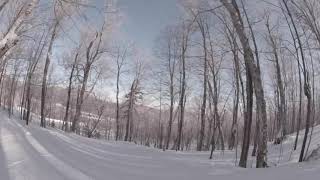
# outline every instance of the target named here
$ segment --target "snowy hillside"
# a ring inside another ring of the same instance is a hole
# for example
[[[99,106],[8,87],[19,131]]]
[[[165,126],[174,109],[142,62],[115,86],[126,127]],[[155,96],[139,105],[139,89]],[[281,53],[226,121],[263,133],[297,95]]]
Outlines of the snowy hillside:
[[[9,119],[5,113],[1,111],[0,130],[1,137],[0,150],[0,166],[1,180],[41,180],[45,179],[52,180],[65,179],[84,180],[88,179],[103,180],[112,180],[169,179],[257,179],[270,179],[271,177],[291,180],[319,176],[320,164],[319,160],[296,164],[299,151],[291,152],[294,139],[293,136],[288,138],[282,145],[270,145],[268,159],[270,165],[276,165],[280,168],[256,169],[244,169],[234,166],[235,162],[235,152],[230,151],[220,152],[215,152],[213,160],[208,160],[208,152],[177,152],[169,151],[163,152],[159,150],[122,142],[109,142],[98,140],[85,138],[74,134],[67,134],[61,131],[52,129],[44,129],[34,125],[26,127],[22,121],[13,118]],[[320,127],[315,127],[314,133],[309,152],[319,146],[320,142]],[[249,160],[250,164],[255,160]],[[281,154],[279,150],[282,146]]]

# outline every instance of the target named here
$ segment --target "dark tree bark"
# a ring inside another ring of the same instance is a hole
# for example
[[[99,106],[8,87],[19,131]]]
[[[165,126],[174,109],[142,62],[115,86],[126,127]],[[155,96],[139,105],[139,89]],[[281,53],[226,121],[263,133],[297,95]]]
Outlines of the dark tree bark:
[[[203,18],[200,17],[196,19],[196,21],[200,30],[202,36],[203,56],[203,92],[201,110],[200,117],[201,127],[200,125],[199,140],[197,146],[197,150],[200,151],[202,150],[203,146],[204,136],[205,132],[206,112],[207,91],[208,77],[208,67],[207,52],[207,48],[205,23]]]
[[[46,44],[45,42],[46,36],[45,38],[45,33],[44,31],[38,43],[37,48],[35,51],[34,55],[31,55],[30,57],[30,61],[28,65],[27,75],[26,79],[25,88],[26,92],[25,93],[25,108],[23,118],[26,122],[26,125],[28,125],[30,120],[31,108],[32,95],[31,91],[32,81],[33,76],[39,61],[41,57]]]
[[[10,0],[5,0],[1,3],[3,4],[0,4],[0,13],[2,11],[5,6],[6,6],[9,1]]]
[[[42,83],[41,92],[41,117],[40,126],[45,128],[46,127],[45,116],[45,106],[46,102],[47,84],[47,79],[49,68],[51,62],[51,58],[52,54],[53,44],[55,40],[57,34],[57,30],[59,23],[57,20],[54,25],[53,29],[49,43],[49,46],[46,58],[45,65],[43,73]]]
[[[69,112],[71,98],[72,88],[72,83],[74,76],[74,71],[76,70],[77,64],[79,53],[77,52],[75,56],[74,61],[71,68],[69,79],[68,89],[67,93],[67,97],[66,108],[65,113],[64,120],[63,124],[62,129],[63,130],[67,131],[68,130],[68,126]]]
[[[186,55],[188,47],[189,39],[190,28],[191,24],[188,24],[188,25],[184,23],[182,32],[181,43],[181,81],[180,88],[179,107],[180,113],[178,125],[178,134],[177,141],[176,150],[180,150],[181,146],[183,130],[185,108],[186,96]]]
[[[261,110],[260,115],[262,126],[260,131],[261,135],[259,138],[258,150],[257,159],[257,165],[256,163],[257,168],[264,167],[268,166],[267,165],[267,122],[266,105],[260,72],[259,72],[255,63],[254,62],[254,56],[247,36],[244,29],[244,25],[241,17],[239,9],[235,0],[232,0],[232,3],[226,0],[220,0],[229,13],[243,48],[245,64],[247,69],[247,75],[249,75],[248,81],[251,77],[254,85],[255,94],[257,103],[260,106],[256,108],[258,108]],[[245,166],[242,161],[241,166]],[[249,102],[247,107],[250,107]]]
[[[280,66],[278,51],[278,46],[276,42],[276,40],[272,34],[268,20],[267,21],[266,25],[268,32],[268,34],[270,42],[270,46],[271,46],[274,57],[275,63],[276,72],[277,84],[277,88],[279,92],[278,94],[279,96],[280,102],[278,108],[279,117],[277,127],[277,133],[275,143],[278,144],[281,142],[286,135],[286,106],[285,93]]]
[[[93,134],[93,133],[96,129],[98,125],[101,121],[102,117],[104,113],[105,107],[103,104],[102,106],[98,107],[97,112],[97,116],[98,114],[97,121],[96,119],[93,123],[93,125],[91,129],[89,129],[87,137],[88,135],[88,138],[91,138]]]
[[[304,154],[308,135],[310,126],[311,106],[311,92],[310,88],[308,70],[307,72],[303,47],[298,31],[297,27],[294,20],[286,0],[283,0],[283,3],[287,12],[288,15],[291,21],[292,26],[294,30],[296,38],[298,42],[300,52],[301,56],[303,74],[304,78],[304,93],[307,98],[307,111],[305,128],[305,132],[304,136],[301,150],[299,158],[299,162],[302,162],[304,158]]]
[[[124,141],[131,141],[132,134],[133,128],[133,118],[132,120],[133,115],[134,99],[135,90],[137,86],[137,80],[135,79],[132,84],[130,90],[129,94],[127,95],[129,96],[128,103],[127,117],[126,126],[126,131],[124,139]]]
[[[226,24],[226,30],[227,30],[226,34],[228,41],[230,45],[233,56],[234,72],[234,78],[235,88],[233,104],[232,123],[230,136],[229,145],[229,149],[231,150],[233,149],[235,145],[237,132],[238,124],[238,117],[240,93],[240,82],[239,82],[241,77],[240,64],[240,60],[238,54],[238,45],[236,41],[236,37],[234,35],[234,31],[232,31]]]
[[[77,99],[75,116],[72,122],[71,131],[75,133],[78,123],[79,119],[80,121],[82,106],[84,101],[84,97],[87,86],[88,81],[93,65],[98,59],[100,54],[104,53],[101,49],[102,35],[103,27],[101,31],[96,33],[95,37],[90,41],[88,46],[86,49],[86,61],[84,65],[83,74],[82,78],[83,77],[80,87]],[[96,45],[95,47],[93,46]]]
[[[302,113],[302,82],[301,71],[301,67],[299,59],[300,59],[299,53],[299,49],[296,41],[295,34],[293,31],[288,18],[287,15],[287,13],[284,8],[281,8],[282,12],[284,15],[287,25],[288,25],[290,34],[293,41],[294,49],[295,47],[296,58],[295,58],[297,62],[298,73],[299,81],[299,104],[297,121],[296,130],[296,136],[294,146],[294,150],[296,150],[297,146],[300,129],[301,125]],[[291,21],[291,18],[290,19]]]
[[[120,69],[121,69],[118,62],[117,63],[117,81],[116,79],[117,83],[116,98],[116,131],[115,140],[117,141],[119,138],[120,125],[119,118],[119,112],[120,108],[119,103],[119,89],[120,73]]]
[[[127,103],[127,108],[126,112],[127,114],[126,119],[127,117],[126,126],[126,131],[124,139],[124,141],[132,141],[134,127],[133,118],[133,113],[135,109],[135,105],[137,101],[137,100],[142,98],[141,96],[142,94],[140,90],[139,77],[141,75],[137,75],[133,81],[131,86],[130,91],[126,96],[127,100],[126,105]],[[136,74],[140,74],[141,73],[139,72]],[[140,67],[139,70],[140,71]]]
[[[14,73],[12,77],[12,78],[9,79],[11,80],[10,87],[10,91],[8,99],[9,103],[8,101],[8,109],[9,119],[13,113],[14,104],[16,92],[16,89],[18,81],[17,81],[20,65],[20,61],[16,61],[18,62],[15,62],[14,67]]]
[[[2,86],[3,88],[3,82],[4,84],[5,77],[4,77],[6,73],[7,60],[5,58],[5,60],[1,62],[1,67],[0,82],[1,87],[0,96],[0,108],[2,104],[2,98],[3,90]]]
[[[169,38],[168,47],[168,63],[169,79],[169,90],[170,102],[169,113],[168,128],[166,138],[167,136],[166,142],[165,149],[168,149],[169,147],[171,137],[172,127],[174,116],[173,118],[174,108],[175,99],[174,101],[175,95],[174,86],[175,82],[174,79],[176,67],[175,53],[175,49],[172,56],[172,48],[175,48]]]
[[[120,139],[120,112],[119,95],[119,91],[120,77],[122,68],[124,64],[124,62],[126,58],[128,49],[127,48],[122,52],[121,53],[120,48],[118,48],[117,57],[117,70],[116,87],[116,128],[115,139],[116,141]]]
[[[257,66],[257,70],[260,74],[261,73],[260,68],[260,59],[259,54],[258,47],[254,31],[248,16],[247,11],[243,2],[243,0],[241,0],[241,3],[246,20],[247,21],[250,32],[250,33],[254,47],[254,52],[256,60]],[[256,118],[254,142],[254,146],[252,152],[252,156],[255,156],[256,154],[258,143],[260,132],[260,114],[261,112],[260,107],[257,103],[259,102],[257,100],[256,102]],[[252,125],[251,123],[250,127]]]
[[[216,140],[215,137],[217,128],[218,130],[218,141],[220,142],[220,146],[223,151],[224,149],[224,138],[222,130],[222,125],[219,112],[218,101],[219,97],[218,80],[219,69],[217,68],[214,55],[214,50],[211,36],[210,35],[209,31],[208,30],[207,34],[209,42],[209,52],[210,62],[208,62],[208,66],[211,72],[212,80],[212,84],[209,80],[208,82],[208,86],[210,95],[212,99],[213,109],[213,131],[211,139],[211,148],[210,159],[212,159],[213,151],[215,150],[216,146]],[[207,25],[207,30],[209,29]]]

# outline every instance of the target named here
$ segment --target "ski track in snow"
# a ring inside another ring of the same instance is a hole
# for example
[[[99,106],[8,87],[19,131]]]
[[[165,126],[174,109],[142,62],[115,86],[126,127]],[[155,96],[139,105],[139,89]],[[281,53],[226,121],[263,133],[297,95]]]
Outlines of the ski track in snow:
[[[43,158],[45,162],[49,163],[53,167],[62,174],[68,179],[74,179],[85,180],[92,179],[76,169],[65,163],[61,160],[57,158],[46,150],[32,135],[29,131],[25,129],[22,125],[17,123],[16,121],[12,121],[5,117],[6,121],[7,122],[3,122],[9,124],[13,127],[15,126],[19,128],[25,135],[25,140],[33,147],[35,151],[34,153],[37,154]],[[8,165],[9,169],[9,174],[11,179],[40,179],[32,173],[29,173],[28,170],[25,170],[26,166],[28,168],[30,160],[25,159],[29,157],[26,151],[25,153],[24,147],[20,147],[20,145],[12,135],[11,137],[13,142],[9,144],[4,144],[4,151],[8,160],[13,162]],[[3,128],[4,131],[8,131],[6,128]],[[21,174],[24,174],[24,176],[20,177]],[[24,173],[20,173],[21,170]],[[4,132],[9,133],[11,132]]]
[[[160,150],[136,145],[130,143],[98,140],[94,139],[90,139],[73,134],[69,134],[59,130],[49,129],[44,129],[32,124],[28,126],[24,126],[24,121],[17,120],[17,118],[8,119],[6,112],[0,112],[0,180],[65,180],[124,180],[128,179],[133,180],[149,179],[156,180],[165,179],[169,180],[178,179],[188,180],[199,179],[203,180],[210,179],[228,180],[229,179],[248,179],[259,178],[259,180],[267,179],[269,180],[271,175],[277,179],[288,179],[293,180],[320,175],[320,163],[317,161],[306,163],[296,163],[299,156],[300,146],[304,131],[300,131],[299,144],[297,151],[292,151],[292,148],[295,136],[288,136],[287,140],[281,145],[277,145],[269,144],[268,153],[268,164],[272,166],[279,166],[279,168],[257,169],[252,168],[246,169],[235,167],[235,151],[214,152],[214,160],[208,160],[209,152],[182,152],[168,151],[164,152]],[[316,127],[310,148],[309,153],[319,145],[320,141],[320,127]],[[250,156],[248,160],[248,167],[255,167],[255,157]]]

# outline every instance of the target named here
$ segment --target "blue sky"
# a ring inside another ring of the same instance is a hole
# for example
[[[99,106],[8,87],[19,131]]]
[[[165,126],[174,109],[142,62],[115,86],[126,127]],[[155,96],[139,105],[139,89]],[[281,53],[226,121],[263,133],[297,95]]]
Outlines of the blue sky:
[[[118,0],[118,4],[121,11],[124,15],[124,21],[121,27],[122,34],[126,40],[132,41],[140,48],[150,51],[154,45],[154,41],[159,34],[162,29],[166,26],[175,23],[179,14],[179,9],[177,5],[177,0]]]
[[[114,39],[123,40],[134,43],[137,48],[150,54],[155,43],[155,39],[159,36],[160,32],[168,25],[171,25],[176,23],[180,13],[180,9],[178,6],[178,0],[116,0],[117,6],[120,10],[121,17],[121,26],[117,30],[118,32],[116,36],[121,36]],[[89,23],[96,23],[99,18],[101,18],[101,14],[94,9],[89,8],[87,11],[88,19]],[[77,38],[77,33],[70,33],[68,34],[75,42]],[[94,0],[98,7],[103,5],[104,0]]]
[[[117,5],[123,18],[121,20],[121,26],[115,30],[117,30],[115,41],[119,40],[119,37],[121,42],[123,40],[130,43],[134,43],[135,47],[142,53],[146,56],[144,60],[148,60],[153,59],[153,48],[155,45],[155,41],[161,32],[167,25],[171,25],[177,23],[177,20],[180,14],[181,10],[178,6],[177,0],[117,0]],[[110,83],[103,87],[100,87],[103,93],[107,92],[110,97],[114,97],[115,89],[113,80],[110,80]],[[95,9],[88,9],[89,21],[94,24],[100,17],[101,19],[101,14],[95,12]],[[64,43],[57,44],[56,47],[72,47],[74,44],[71,45],[67,43],[63,42]],[[124,93],[126,91],[127,87],[126,81],[124,81],[122,85],[121,89]],[[77,33],[73,33],[69,33],[70,38],[76,41],[77,37],[76,38]],[[97,6],[102,5],[105,0],[94,0]]]
[[[118,7],[122,16],[123,16],[121,25],[119,31],[120,39],[134,44],[137,49],[144,55],[144,58],[149,58],[153,59],[153,48],[155,45],[155,41],[158,36],[163,29],[168,25],[174,24],[176,23],[180,13],[180,10],[177,3],[178,0],[118,0]],[[115,96],[115,85],[113,81],[102,89],[103,93],[107,92],[107,93],[111,99]],[[120,82],[121,86],[121,94],[127,91],[127,89],[130,84],[131,83],[127,84],[128,80],[124,80]],[[124,73],[122,76],[123,79],[127,79],[126,75]],[[151,59],[149,59],[143,59],[147,61]]]

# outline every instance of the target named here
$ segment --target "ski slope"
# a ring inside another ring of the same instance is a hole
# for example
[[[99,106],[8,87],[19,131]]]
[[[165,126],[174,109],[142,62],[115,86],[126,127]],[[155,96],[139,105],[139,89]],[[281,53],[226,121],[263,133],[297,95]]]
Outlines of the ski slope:
[[[9,119],[6,112],[0,112],[0,180],[128,180],[141,180],[145,179],[160,180],[173,180],[177,179],[186,180],[204,180],[208,179],[231,180],[251,179],[268,180],[273,178],[285,180],[292,180],[306,178],[320,177],[320,164],[319,160],[302,163],[296,163],[298,158],[299,150],[292,152],[292,145],[294,140],[294,136],[289,136],[287,140],[280,146],[269,145],[269,149],[268,164],[274,167],[266,169],[260,169],[250,168],[246,169],[235,167],[235,152],[231,151],[219,152],[215,152],[213,161],[208,159],[208,152],[180,152],[168,151],[164,152],[159,150],[122,142],[109,142],[82,137],[57,130],[40,128],[35,124],[26,127],[22,121],[15,118]],[[318,147],[320,143],[320,127],[314,129],[313,143],[312,141],[309,152]],[[248,166],[254,167],[254,159],[249,159]]]

